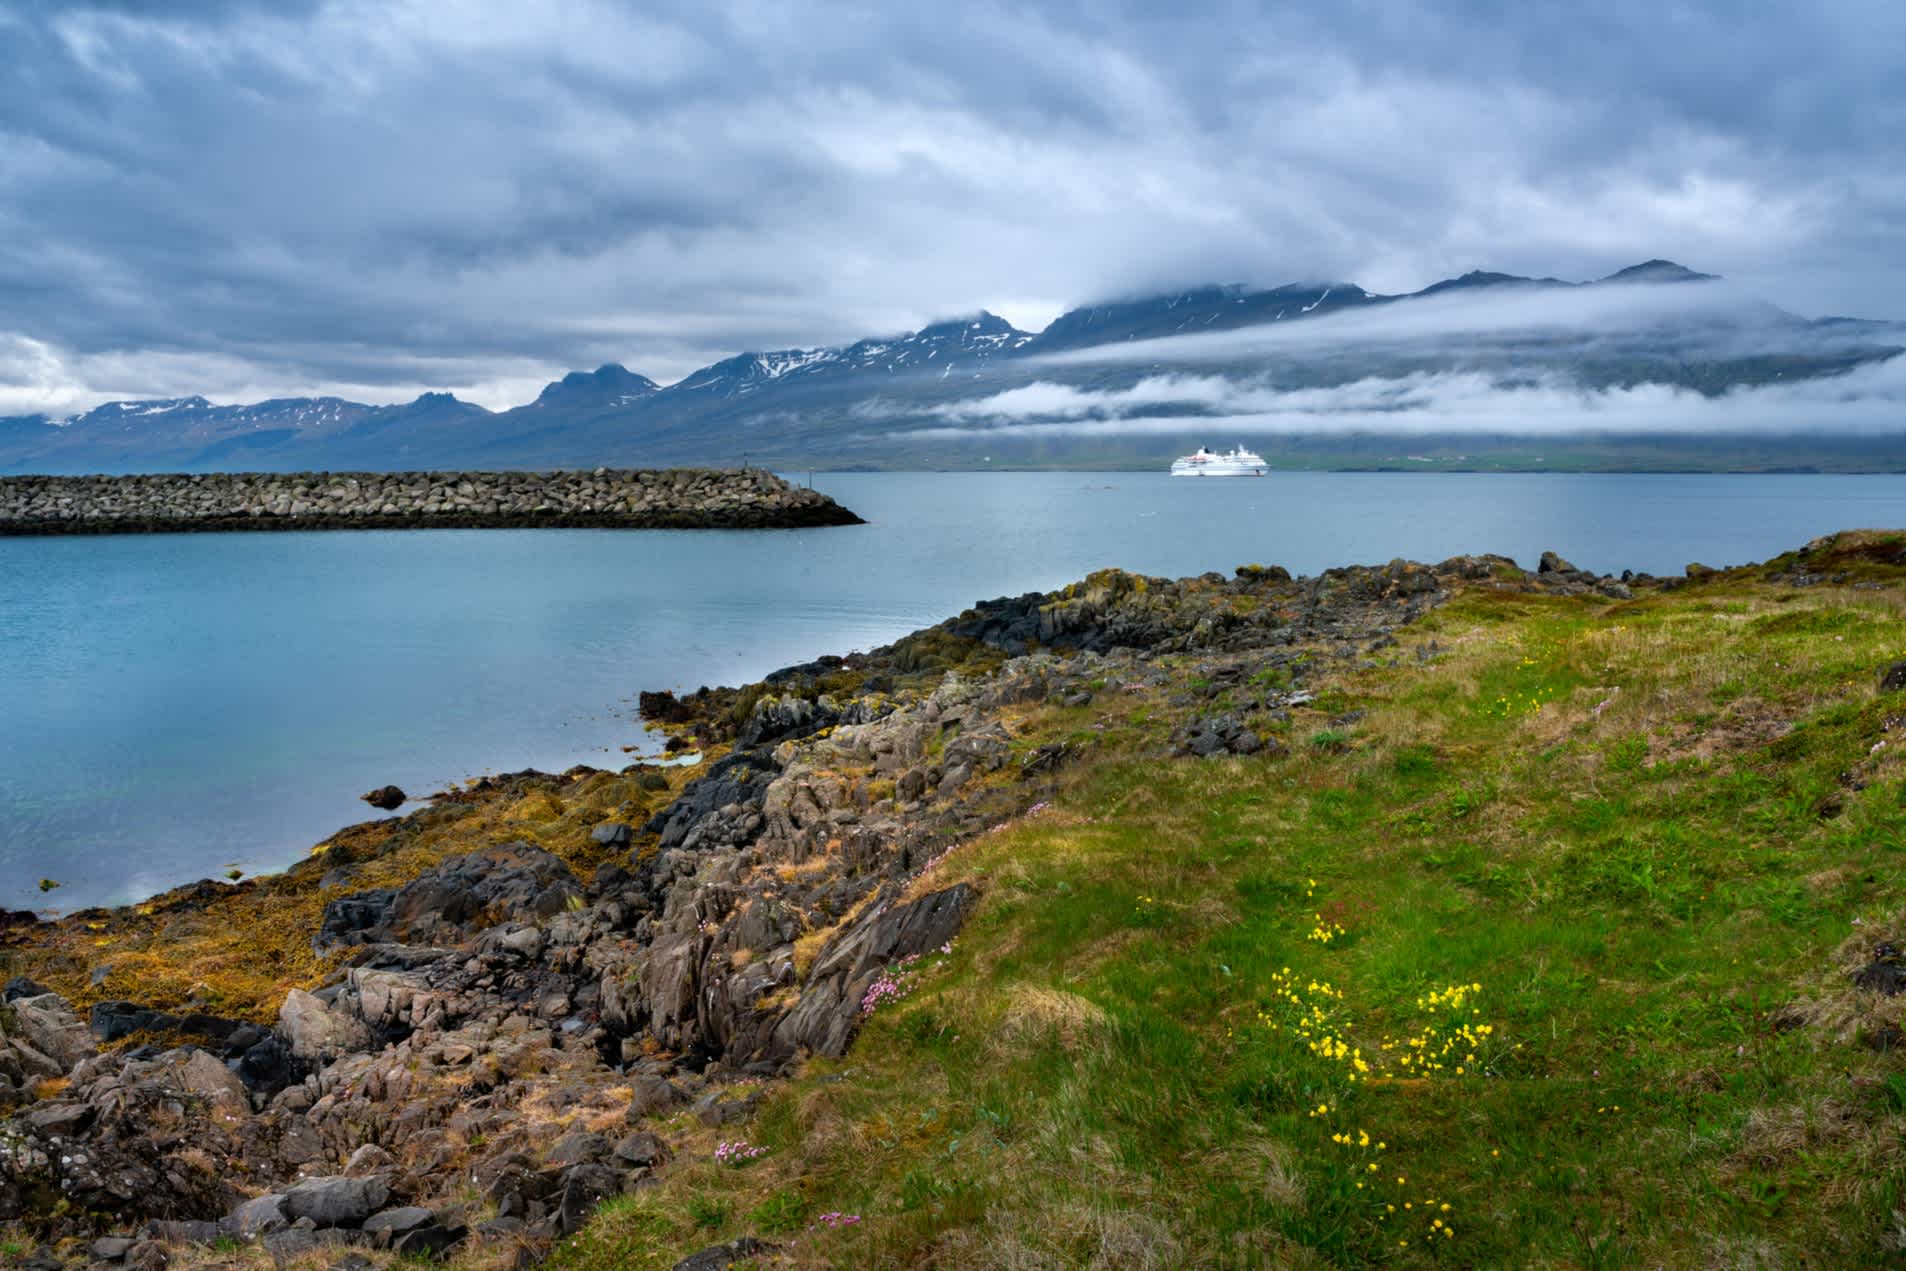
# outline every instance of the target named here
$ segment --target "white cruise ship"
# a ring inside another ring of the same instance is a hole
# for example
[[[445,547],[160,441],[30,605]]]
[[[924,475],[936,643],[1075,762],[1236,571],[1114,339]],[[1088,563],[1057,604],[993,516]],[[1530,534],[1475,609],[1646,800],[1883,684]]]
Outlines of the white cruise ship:
[[[1171,476],[1264,476],[1266,471],[1265,461],[1258,454],[1239,446],[1227,453],[1215,453],[1202,446],[1192,454],[1179,458],[1172,463],[1170,471]]]

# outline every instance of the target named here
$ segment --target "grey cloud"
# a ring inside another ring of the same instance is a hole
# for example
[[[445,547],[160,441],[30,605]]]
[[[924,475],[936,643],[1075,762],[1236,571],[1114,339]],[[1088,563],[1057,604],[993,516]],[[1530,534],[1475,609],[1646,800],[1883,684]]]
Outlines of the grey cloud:
[[[1674,5],[1217,4],[1190,18],[1153,4],[971,4],[960,8],[751,1],[638,5],[596,0],[314,0],[310,3],[38,3],[0,17],[0,340],[41,348],[30,375],[0,361],[0,402],[51,409],[185,385],[225,401],[263,386],[391,399],[420,387],[447,386],[504,406],[565,369],[615,358],[665,381],[737,350],[847,341],[1010,300],[1043,307],[1189,282],[1334,277],[1399,291],[1477,266],[1575,277],[1666,254],[1804,311],[1894,315],[1906,275],[1906,190],[1892,153],[1906,124],[1906,9],[1856,0],[1748,17],[1720,0]]]
[[[1906,358],[1895,358],[1831,379],[1740,389],[1712,397],[1668,385],[1648,384],[1626,388],[1586,389],[1553,375],[1509,385],[1477,372],[1419,373],[1401,377],[1369,378],[1331,387],[1285,390],[1265,382],[1189,376],[1148,377],[1129,389],[1094,391],[1043,381],[939,411],[950,424],[906,430],[914,439],[944,441],[986,438],[1180,436],[1189,432],[1234,438],[1287,434],[1478,435],[1544,435],[1785,434],[1879,435],[1897,433],[1906,404]]]
[[[1217,363],[1323,352],[1472,356],[1531,338],[1542,338],[1551,356],[1617,345],[1712,358],[1827,352],[1906,340],[1906,327],[1894,328],[1884,342],[1868,331],[1806,325],[1724,281],[1539,289],[1468,289],[1297,319],[1299,306],[1292,303],[1289,323],[1278,320],[1256,326],[1092,347],[1040,356],[1037,363],[1053,367],[1162,363]]]

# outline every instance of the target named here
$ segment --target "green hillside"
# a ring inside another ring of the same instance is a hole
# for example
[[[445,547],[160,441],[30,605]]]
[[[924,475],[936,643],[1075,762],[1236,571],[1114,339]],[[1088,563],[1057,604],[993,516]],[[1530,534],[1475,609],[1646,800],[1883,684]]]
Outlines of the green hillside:
[[[679,1115],[666,1128],[688,1145],[658,1186],[612,1202],[556,1256],[564,1268],[669,1267],[687,1250],[745,1236],[768,1244],[741,1266],[1882,1266],[1906,1254],[1901,1170],[1906,1114],[1899,999],[1853,987],[1879,944],[1906,936],[1906,769],[1898,756],[1906,696],[1877,686],[1906,643],[1898,537],[1843,537],[1828,551],[1625,601],[1476,590],[1397,633],[1397,644],[1321,681],[1315,699],[1281,714],[1250,713],[1270,675],[1217,688],[1196,661],[1174,665],[1154,690],[1028,708],[1015,725],[1025,747],[1066,740],[1087,749],[1050,802],[955,852],[932,872],[936,888],[968,879],[985,897],[953,948],[899,970],[852,1052],[773,1087],[751,1125],[715,1131]],[[1165,758],[1174,726],[1214,703],[1256,718],[1282,745],[1244,758]],[[716,1142],[740,1137],[764,1152],[717,1164]]]

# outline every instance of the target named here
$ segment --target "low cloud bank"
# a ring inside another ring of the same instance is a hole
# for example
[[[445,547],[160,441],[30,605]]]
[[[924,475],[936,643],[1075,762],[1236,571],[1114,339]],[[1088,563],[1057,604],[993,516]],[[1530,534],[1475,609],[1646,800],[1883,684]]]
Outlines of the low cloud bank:
[[[940,406],[935,412],[946,423],[909,430],[903,435],[922,440],[1063,436],[1151,436],[1195,431],[1214,435],[1362,433],[1527,435],[1628,434],[1782,434],[1871,435],[1906,432],[1906,357],[1896,357],[1839,375],[1730,391],[1714,397],[1669,385],[1647,384],[1626,388],[1587,389],[1554,375],[1510,384],[1480,372],[1426,372],[1397,377],[1370,377],[1333,387],[1279,389],[1265,379],[1248,380],[1211,375],[1167,374],[1148,377],[1127,389],[1092,390],[1044,380],[989,396]]]
[[[1715,358],[1836,352],[1878,340],[1906,343],[1902,329],[1863,324],[1849,326],[1809,324],[1723,281],[1563,287],[1499,286],[1464,289],[1303,317],[1304,302],[1294,298],[1286,314],[1255,326],[1106,345],[1045,355],[1036,361],[1050,367],[1234,362],[1240,359],[1391,351],[1398,354],[1460,356],[1542,341],[1553,351],[1587,352],[1614,348]]]

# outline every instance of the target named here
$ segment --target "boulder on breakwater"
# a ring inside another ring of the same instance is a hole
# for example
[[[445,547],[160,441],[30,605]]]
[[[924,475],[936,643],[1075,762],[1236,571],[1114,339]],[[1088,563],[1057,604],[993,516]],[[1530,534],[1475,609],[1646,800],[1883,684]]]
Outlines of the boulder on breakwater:
[[[590,471],[527,472],[259,473],[0,478],[0,535],[206,531],[428,528],[793,528],[862,523],[860,518],[822,493],[794,486],[763,469],[597,469]]]

